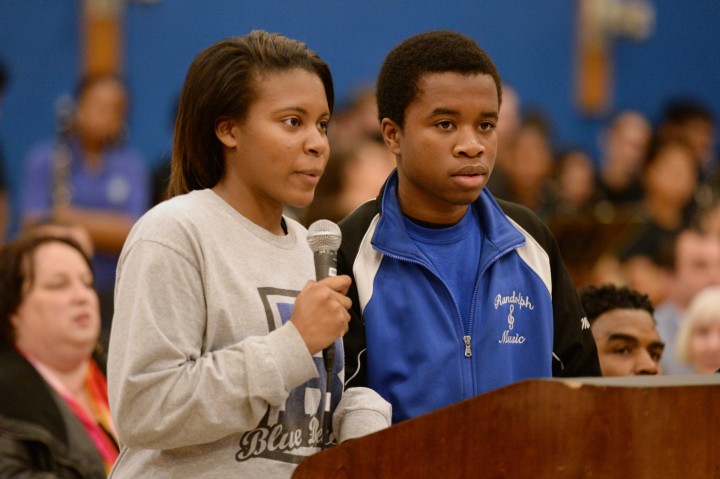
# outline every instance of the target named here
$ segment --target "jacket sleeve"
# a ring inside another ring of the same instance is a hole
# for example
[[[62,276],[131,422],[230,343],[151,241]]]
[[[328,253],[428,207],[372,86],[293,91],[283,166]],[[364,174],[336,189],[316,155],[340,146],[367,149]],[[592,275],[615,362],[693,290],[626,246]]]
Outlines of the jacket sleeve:
[[[551,272],[554,333],[552,371],[555,377],[601,376],[596,344],[585,314],[570,276],[563,262],[558,244],[547,226],[533,213],[529,209],[501,200],[497,201],[505,212],[525,228],[542,246],[549,256]]]
[[[366,346],[364,324],[359,305],[359,299],[354,277],[352,273],[352,263],[346,265],[346,258],[343,258],[341,250],[338,255],[338,274],[342,274],[349,275],[353,282],[348,292],[348,297],[352,300],[352,305],[349,311],[351,317],[348,331],[343,338],[344,352],[345,361],[346,387],[367,387],[366,368]]]
[[[27,442],[21,440],[22,434],[19,429],[12,420],[0,416],[0,477],[25,478],[29,479],[38,478],[43,478],[47,479],[53,477],[50,472],[38,471],[31,458]]]
[[[562,260],[558,244],[547,227],[543,225],[546,246],[550,257],[553,292],[552,298],[554,323],[553,372],[553,377],[568,377],[601,376],[596,344],[588,321],[571,278]]]
[[[280,407],[293,389],[319,374],[298,331],[290,321],[267,335],[252,335],[239,342],[218,350],[208,350],[204,343],[205,331],[208,325],[202,274],[196,265],[182,254],[156,242],[141,240],[131,246],[121,260],[115,294],[115,309],[108,362],[108,383],[111,412],[121,442],[128,447],[166,449],[209,443],[234,433],[250,430],[257,425],[270,406]]]
[[[69,477],[81,477],[91,479],[100,479],[106,476],[104,468],[99,455],[91,456],[84,449],[68,447],[66,443],[55,437],[45,428],[36,423],[14,419],[0,414],[0,478],[27,479],[53,479]]]
[[[352,283],[348,292],[348,296],[352,301],[350,312],[351,318],[348,331],[343,338],[345,361],[346,387],[367,387],[366,366],[366,343],[364,325],[360,303],[353,270],[353,266],[362,240],[372,219],[377,212],[376,201],[371,201],[362,205],[339,223],[343,236],[342,244],[338,253],[338,274],[343,274],[351,277]]]

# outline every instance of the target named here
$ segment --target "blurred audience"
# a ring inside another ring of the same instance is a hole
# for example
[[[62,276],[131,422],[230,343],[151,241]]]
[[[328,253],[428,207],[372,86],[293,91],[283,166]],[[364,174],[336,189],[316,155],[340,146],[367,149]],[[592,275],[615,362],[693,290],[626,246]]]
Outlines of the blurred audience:
[[[93,275],[89,259],[80,245],[72,239],[46,236],[26,236],[0,248],[0,390],[4,393],[0,405],[0,477],[105,478],[118,454],[118,447],[109,411],[103,359],[96,349],[100,326],[98,298],[93,287]]]
[[[702,232],[694,229],[687,229],[679,234],[674,244],[669,293],[666,300],[657,305],[655,316],[661,337],[667,344],[667,354],[663,357],[662,366],[666,374],[686,374],[691,371],[683,364],[679,362],[675,347],[678,334],[686,308],[697,294],[704,289],[713,285],[720,285],[720,238]]]
[[[637,211],[643,195],[641,171],[647,152],[652,130],[649,120],[640,112],[625,109],[615,114],[598,136],[599,158],[594,171],[595,185],[587,187],[588,175],[587,154],[580,151],[570,151],[558,157],[556,177],[558,196],[556,213],[549,226],[555,234],[576,286],[608,283],[617,284],[646,285],[650,279],[658,293],[650,293],[653,299],[662,295],[662,271],[650,257],[639,254],[623,264],[620,257],[644,220],[639,219]],[[573,216],[569,216],[573,211],[578,212]]]
[[[58,126],[58,137],[33,147],[27,157],[21,193],[21,206],[23,223],[47,219],[79,225],[88,231],[96,251],[93,259],[97,290],[101,298],[103,317],[111,318],[115,273],[119,253],[132,225],[148,208],[150,191],[149,174],[143,157],[125,144],[126,122],[129,98],[124,82],[114,75],[95,75],[82,78],[77,88],[74,104],[61,103],[57,106]]]
[[[649,295],[654,305],[665,299],[667,293],[664,279],[672,256],[672,246],[678,233],[688,226],[695,209],[693,195],[698,182],[694,158],[687,144],[676,140],[658,142],[651,147],[642,170],[643,197],[637,209],[639,224],[619,254],[623,269],[629,286]]]
[[[610,277],[608,272],[599,268],[603,257],[612,247],[624,230],[619,223],[613,211],[607,214],[603,202],[599,202],[598,192],[595,187],[595,169],[589,154],[581,148],[573,147],[561,151],[557,156],[553,181],[556,198],[555,210],[547,222],[557,241],[567,268],[576,287],[603,282],[615,282],[614,274]],[[613,262],[613,270],[617,270],[617,262]]]
[[[705,206],[699,206],[697,211],[693,219],[693,225],[698,229],[708,234],[716,237],[720,239],[720,198],[717,199]]]
[[[486,186],[491,193],[498,198],[498,193],[505,193],[506,175],[505,169],[507,165],[507,158],[512,151],[519,131],[522,120],[521,103],[520,98],[516,90],[510,84],[502,83],[502,100],[499,110],[499,116],[496,129],[497,139],[497,150],[495,164],[490,177]]]
[[[502,102],[500,106],[498,123],[496,129],[498,141],[498,156],[502,156],[505,152],[511,148],[520,129],[522,121],[522,114],[520,97],[515,89],[507,83],[502,83]]]
[[[602,375],[607,376],[656,375],[662,373],[660,362],[665,346],[657,330],[653,314],[653,307],[648,296],[628,288],[609,284],[597,286],[589,286],[579,290],[579,295],[597,345]]]
[[[4,152],[0,143],[0,244],[6,239],[8,227],[10,210],[8,186],[6,176]],[[4,63],[0,59],[0,117],[2,114],[2,105],[5,91],[9,81],[9,72]]]
[[[642,166],[645,160],[652,133],[652,128],[648,119],[641,113],[631,110],[623,110],[615,115],[599,136],[599,171],[597,176],[599,196],[617,208],[624,208],[639,202],[643,196],[643,192],[640,178]]]
[[[684,315],[677,339],[677,352],[679,360],[688,366],[691,373],[702,374],[713,373],[720,369],[720,286],[712,286],[701,291],[690,303]]]
[[[698,183],[692,152],[686,142],[673,140],[658,142],[651,149],[642,170],[643,195],[640,207],[640,213],[651,222],[666,231],[675,231],[688,225],[696,207],[694,201],[693,194]]]
[[[550,124],[546,115],[541,112],[531,112],[524,116],[514,139],[502,157],[502,177],[496,181],[491,188],[492,193],[500,198],[518,203],[531,209],[542,219],[546,221],[553,215],[556,203],[555,192],[551,182],[554,164],[554,156],[550,130]]]
[[[598,199],[598,194],[595,188],[596,178],[594,165],[591,157],[588,152],[581,148],[568,148],[559,153],[555,162],[554,181],[557,203],[552,217],[564,219],[579,218],[597,214],[595,210]]]
[[[308,226],[318,219],[327,219],[335,222],[339,221],[361,204],[370,199],[377,197],[383,184],[395,167],[395,159],[393,155],[385,144],[374,139],[365,138],[338,153],[332,153],[322,177],[316,189],[314,200],[303,214],[303,222]]]
[[[720,195],[720,166],[715,148],[716,128],[716,119],[710,108],[703,102],[690,99],[675,99],[666,103],[661,120],[658,126],[658,136],[663,139],[683,141],[689,145],[697,162],[697,169],[700,180],[699,184],[695,191],[695,201],[700,207],[707,208],[711,206]]]
[[[657,134],[663,140],[678,140],[688,143],[693,153],[702,179],[707,179],[718,170],[717,155],[715,149],[716,121],[712,112],[708,106],[702,102],[689,99],[670,100],[665,106],[662,118],[657,128]]]
[[[349,99],[337,108],[330,123],[328,133],[331,149],[337,152],[343,152],[347,149],[366,139],[372,139],[381,140],[381,134],[374,88],[366,85],[358,85],[351,94]]]

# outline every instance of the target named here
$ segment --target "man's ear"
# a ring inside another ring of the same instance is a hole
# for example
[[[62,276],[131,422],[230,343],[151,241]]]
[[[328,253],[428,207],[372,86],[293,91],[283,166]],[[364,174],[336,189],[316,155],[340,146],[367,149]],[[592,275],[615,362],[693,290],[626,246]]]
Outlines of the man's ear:
[[[235,148],[238,146],[238,142],[235,133],[236,132],[237,120],[230,118],[224,118],[216,121],[215,128],[215,133],[217,137],[224,146],[230,148]]]
[[[388,146],[393,154],[397,156],[400,155],[400,146],[402,138],[402,130],[394,121],[388,118],[384,118],[381,123],[381,131],[385,142]]]

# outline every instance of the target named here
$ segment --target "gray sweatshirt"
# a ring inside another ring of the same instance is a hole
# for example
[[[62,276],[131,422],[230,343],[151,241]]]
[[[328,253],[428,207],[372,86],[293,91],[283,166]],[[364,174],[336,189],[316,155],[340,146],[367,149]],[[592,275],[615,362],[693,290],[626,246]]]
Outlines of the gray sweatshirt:
[[[124,246],[118,266],[108,368],[108,383],[111,412],[121,443],[122,449],[110,478],[231,477],[288,477],[303,458],[319,450],[323,416],[326,376],[321,355],[311,356],[297,329],[289,321],[295,298],[314,273],[313,255],[306,242],[306,229],[287,217],[288,235],[277,237],[245,218],[210,190],[200,190],[168,200],[153,208],[135,225]],[[390,426],[390,405],[369,389],[355,387],[343,392],[344,366],[341,340],[337,340],[330,401],[335,439],[342,441]]]

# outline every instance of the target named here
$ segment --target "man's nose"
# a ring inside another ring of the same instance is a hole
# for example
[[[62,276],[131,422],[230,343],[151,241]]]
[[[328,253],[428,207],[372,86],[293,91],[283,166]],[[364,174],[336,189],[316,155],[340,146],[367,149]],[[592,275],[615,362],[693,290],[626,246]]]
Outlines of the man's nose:
[[[635,375],[655,375],[659,374],[659,367],[658,362],[654,360],[650,353],[648,351],[642,350],[638,355],[636,359],[635,366]]]

